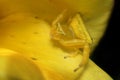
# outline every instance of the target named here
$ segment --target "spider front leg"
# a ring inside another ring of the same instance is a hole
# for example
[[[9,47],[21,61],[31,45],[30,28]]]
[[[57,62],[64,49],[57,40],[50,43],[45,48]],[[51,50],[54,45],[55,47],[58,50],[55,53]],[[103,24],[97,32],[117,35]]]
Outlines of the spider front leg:
[[[84,67],[88,62],[90,54],[90,49],[89,44],[85,44],[83,50],[83,54],[81,63],[79,65],[74,71],[75,73],[78,69],[79,71],[79,68]]]
[[[82,19],[80,15],[81,14],[76,14],[71,20],[70,26],[69,26],[72,30],[74,34],[74,36],[78,39],[82,41],[84,41],[84,45],[77,47],[79,48],[83,48],[83,55],[82,53],[83,57],[82,55],[82,60],[79,66],[78,65],[78,69],[77,67],[74,71],[77,71],[80,67],[84,66],[83,67],[87,64],[89,58],[90,52],[90,45],[92,42],[90,35],[89,35],[87,30],[86,29]],[[82,44],[81,42],[80,46]]]
[[[56,40],[60,40],[61,39],[61,35],[65,35],[65,34],[62,28],[60,23],[64,17],[63,14],[65,14],[66,10],[66,9],[60,14],[59,14],[57,18],[53,21],[51,31],[51,35],[52,39]]]
[[[79,65],[74,71],[75,72],[80,68],[85,66],[87,63],[89,58],[90,50],[90,48],[88,42],[87,44],[85,40],[75,39],[67,41],[61,40],[59,40],[59,43],[65,47],[68,48],[72,48],[73,50],[74,51],[72,56],[66,56],[69,57],[73,57],[80,53],[80,50],[78,49],[83,49],[82,54],[82,59],[80,64]]]

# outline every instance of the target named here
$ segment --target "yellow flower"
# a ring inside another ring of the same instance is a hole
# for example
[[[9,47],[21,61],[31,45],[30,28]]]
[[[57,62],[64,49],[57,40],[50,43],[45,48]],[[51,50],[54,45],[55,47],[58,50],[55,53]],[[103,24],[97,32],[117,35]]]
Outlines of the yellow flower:
[[[60,48],[55,46],[54,46],[50,36],[51,24],[56,17],[65,9],[68,9],[67,16],[71,16],[77,12],[79,12],[82,16],[84,23],[90,34],[93,40],[92,47],[92,51],[98,43],[100,39],[103,35],[106,28],[107,22],[109,18],[113,4],[113,0],[77,0],[71,1],[73,0],[9,0],[0,0],[1,9],[0,18],[0,48],[1,46],[0,53],[0,63],[2,72],[0,72],[0,80],[12,80],[16,79],[29,80],[78,80],[112,80],[112,78],[95,64],[90,60],[89,60],[88,64],[85,68],[81,68],[76,72],[73,71],[78,65],[83,57],[81,55],[77,55],[76,57],[64,59],[64,57],[69,54]],[[3,49],[3,48],[7,48],[7,49]],[[63,18],[66,19],[66,17]]]

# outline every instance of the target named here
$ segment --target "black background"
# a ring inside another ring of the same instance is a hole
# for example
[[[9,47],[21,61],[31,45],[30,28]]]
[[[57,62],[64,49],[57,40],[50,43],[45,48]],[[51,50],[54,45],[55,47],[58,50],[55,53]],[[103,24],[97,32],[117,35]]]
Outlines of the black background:
[[[109,21],[106,32],[105,33],[105,34],[101,40],[99,44],[96,48],[92,56],[91,57],[92,60],[105,71],[115,80],[120,80],[120,4],[119,0],[115,0],[114,7],[111,15]]]

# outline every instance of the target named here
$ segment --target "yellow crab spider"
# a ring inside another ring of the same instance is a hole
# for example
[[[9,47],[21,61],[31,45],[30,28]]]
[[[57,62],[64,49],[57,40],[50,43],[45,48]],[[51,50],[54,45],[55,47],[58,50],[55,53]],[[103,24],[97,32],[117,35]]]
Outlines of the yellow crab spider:
[[[63,15],[65,12],[64,10],[63,13],[62,13],[57,17],[58,18],[54,20],[52,25],[51,32],[52,39],[56,41],[65,48],[72,50],[73,54],[74,53],[73,55],[75,55],[79,53],[81,50],[82,52],[82,60],[78,67],[74,70],[75,72],[81,67],[86,65],[88,61],[90,53],[90,46],[92,42],[90,35],[89,35],[87,30],[86,29],[82,19],[79,13],[76,13],[75,15],[68,19],[69,20],[65,23],[66,22],[62,22],[63,17],[64,19]]]

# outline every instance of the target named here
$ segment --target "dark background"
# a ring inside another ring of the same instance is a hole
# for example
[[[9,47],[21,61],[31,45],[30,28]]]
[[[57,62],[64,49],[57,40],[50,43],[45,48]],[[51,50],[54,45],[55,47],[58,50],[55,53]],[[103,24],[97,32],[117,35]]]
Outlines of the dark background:
[[[111,15],[110,18],[107,28],[105,35],[104,35],[99,44],[96,48],[92,56],[91,57],[92,60],[105,71],[115,80],[120,80],[120,4],[119,0],[115,0],[114,7]]]

